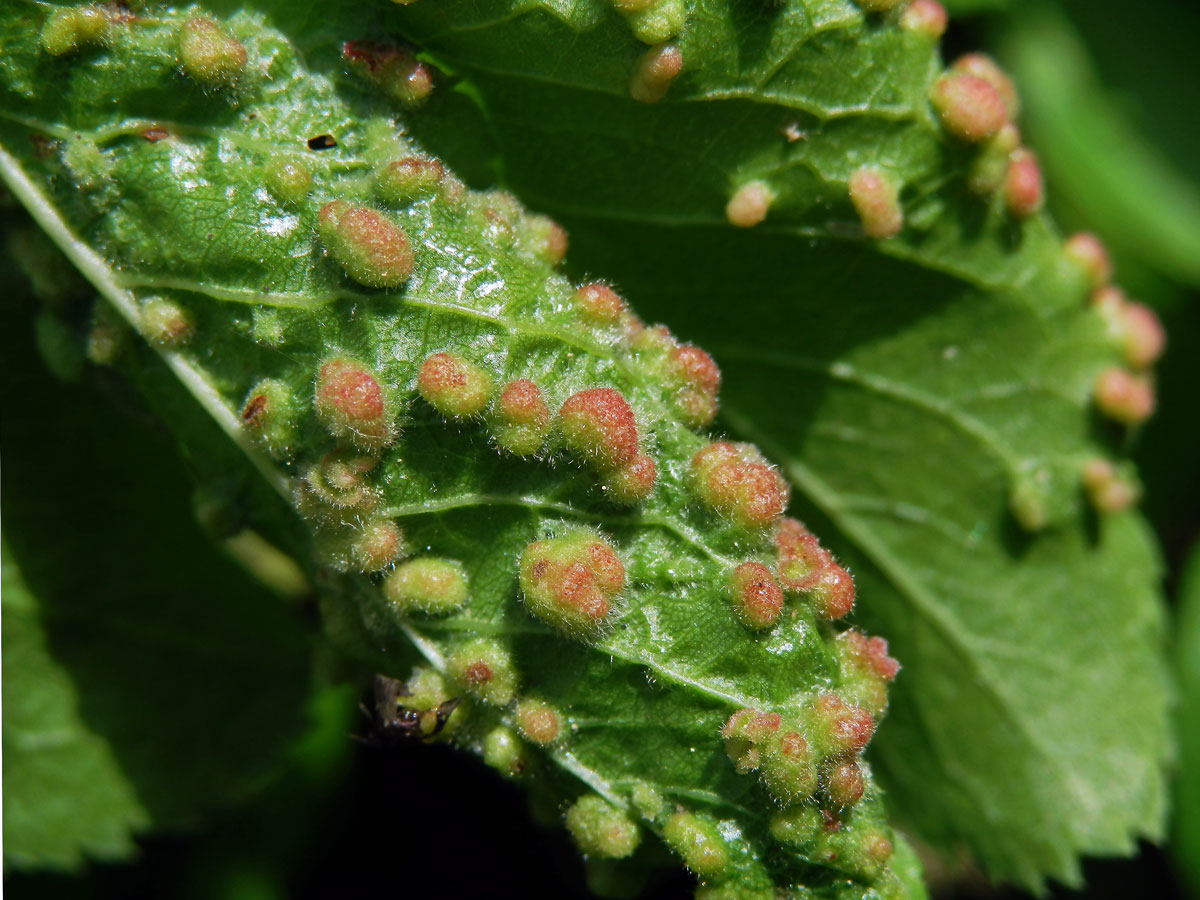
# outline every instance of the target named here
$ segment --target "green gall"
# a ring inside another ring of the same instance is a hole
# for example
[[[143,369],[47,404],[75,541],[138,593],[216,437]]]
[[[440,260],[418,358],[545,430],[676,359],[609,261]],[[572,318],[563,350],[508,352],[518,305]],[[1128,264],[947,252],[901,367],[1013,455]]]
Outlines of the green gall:
[[[654,45],[678,36],[682,32],[686,19],[686,8],[683,0],[612,0],[613,6],[627,21],[636,38],[644,43]]]
[[[195,328],[191,315],[175,302],[162,298],[150,298],[143,303],[140,309],[140,328],[145,338],[151,343],[163,347],[173,348],[184,345],[194,336]]]
[[[854,806],[863,796],[865,789],[864,775],[859,764],[852,760],[836,762],[825,771],[821,779],[822,791],[835,806],[844,809]]]
[[[550,625],[573,636],[589,636],[595,634],[604,623],[625,583],[625,570],[614,548],[587,529],[576,529],[561,536],[531,543],[523,551],[520,562],[519,579],[526,607],[530,613]]]
[[[811,796],[818,784],[818,774],[806,737],[798,731],[781,727],[779,731],[770,734],[761,746],[761,757],[760,776],[764,784],[775,799],[786,806]]]
[[[1010,171],[1012,154],[1020,147],[1020,133],[1017,127],[1011,123],[1005,123],[996,134],[982,144],[968,171],[967,186],[973,192],[980,195],[990,195],[1004,188]]]
[[[652,822],[657,820],[664,811],[666,804],[661,794],[650,785],[644,782],[637,782],[630,792],[631,802],[635,810],[645,819]]]
[[[1029,218],[1041,209],[1044,201],[1043,182],[1040,167],[1034,154],[1025,148],[1019,148],[1011,154],[1006,173],[1004,185],[1004,194],[1006,206],[1011,215],[1019,219]]]
[[[414,264],[413,254],[406,234],[402,229],[378,211],[339,200],[326,204],[318,213],[318,233],[330,256],[356,281],[369,287],[382,288],[397,287],[407,282]]]
[[[637,824],[626,814],[598,795],[593,794],[582,797],[568,809],[565,815],[565,823],[568,831],[584,855],[615,859],[626,858],[635,851],[640,842],[640,830]]]
[[[899,201],[899,189],[895,181],[880,169],[873,167],[865,167],[857,170],[850,176],[848,185],[850,198],[861,221],[864,233],[869,237],[878,239],[892,237],[899,233],[903,226],[903,215]]]
[[[1145,375],[1138,375],[1118,367],[1110,367],[1101,372],[1096,381],[1094,391],[1095,404],[1102,414],[1126,426],[1140,425],[1151,416],[1156,406],[1154,389],[1150,380]]]
[[[254,310],[252,315],[251,336],[256,343],[265,344],[269,346],[278,346],[284,342],[286,337],[283,318],[279,310],[269,307],[261,307]]]
[[[876,719],[881,717],[887,706],[887,686],[897,675],[900,667],[898,662],[888,655],[888,645],[885,639],[877,637],[869,637],[855,630],[848,630],[836,637],[835,646],[842,677],[840,693],[847,701],[865,709]]]
[[[400,611],[416,610],[431,615],[443,615],[456,612],[466,605],[469,595],[468,579],[464,568],[460,562],[440,558],[422,557],[402,563],[391,572],[383,582],[384,596]]]
[[[739,187],[726,204],[725,213],[727,221],[736,227],[749,228],[761,223],[767,216],[773,197],[773,192],[763,181],[753,181]]]
[[[977,76],[959,71],[952,71],[938,78],[931,92],[931,100],[946,131],[960,140],[976,143],[986,140],[996,134],[1007,121],[1007,113],[1004,101],[991,83]]]
[[[818,842],[817,855],[837,862],[838,867],[862,878],[874,880],[882,876],[893,853],[893,844],[885,834],[873,828],[868,827],[864,830],[857,828],[846,828],[822,831]]]
[[[103,10],[96,6],[87,6],[55,10],[46,20],[40,33],[40,43],[44,51],[54,56],[61,56],[105,43],[110,37],[110,24]]]
[[[277,200],[297,206],[310,192],[312,185],[312,175],[307,165],[302,160],[279,157],[268,162],[265,173],[265,182],[268,189]]]
[[[263,379],[254,385],[248,393],[240,413],[241,424],[268,453],[277,458],[287,458],[296,439],[296,426],[299,411],[293,393],[285,383],[276,379]]]
[[[323,363],[319,370],[314,393],[314,407],[319,417],[334,436],[348,438],[361,449],[374,452],[388,445],[395,438],[394,414],[377,377],[358,361],[343,357],[335,357]]]
[[[467,722],[467,706],[451,694],[442,676],[433,669],[425,667],[415,667],[410,676],[400,688],[397,699],[400,708],[410,714],[416,713],[418,734],[428,741],[438,737],[449,737]]]
[[[1003,102],[1007,118],[1011,121],[1016,119],[1020,110],[1020,104],[1016,87],[1012,80],[990,56],[975,51],[958,58],[951,66],[951,71],[968,74],[982,80],[991,86]]]
[[[947,27],[947,15],[945,7],[936,0],[913,0],[900,17],[900,27],[906,30],[935,41],[942,37]]]
[[[525,770],[527,763],[522,740],[513,730],[505,726],[498,726],[487,733],[483,740],[483,757],[485,764],[504,775],[517,775]]]
[[[353,567],[358,571],[364,573],[378,572],[390,566],[403,555],[405,548],[403,533],[394,521],[383,519],[372,519],[364,523],[350,545],[350,557]]]
[[[356,513],[374,508],[379,496],[366,476],[379,464],[377,459],[345,450],[333,452],[325,456],[319,464],[311,467],[301,480],[301,495],[299,505],[302,513],[322,516],[325,511],[320,506],[326,506],[339,510],[351,510]]]
[[[1120,470],[1110,461],[1098,458],[1087,461],[1083,466],[1081,473],[1081,482],[1092,506],[1098,513],[1107,514],[1119,512],[1136,504],[1140,498],[1140,486],[1131,472]]]
[[[630,95],[634,100],[645,103],[656,103],[665,96],[671,84],[682,69],[683,59],[680,49],[675,44],[663,44],[649,50],[639,61],[629,87]]]
[[[452,677],[474,695],[485,702],[495,706],[505,706],[514,698],[517,684],[517,675],[510,654],[496,641],[484,637],[469,642],[455,651],[449,659],[449,671]]]
[[[780,715],[775,713],[762,713],[755,709],[747,708],[734,712],[722,728],[721,736],[725,742],[726,752],[738,772],[744,774],[757,770],[763,762],[762,748],[768,740],[779,731],[782,720]]]
[[[824,754],[839,758],[857,755],[864,750],[874,733],[875,723],[869,711],[848,701],[835,692],[824,692],[817,697],[811,708],[811,735],[815,744],[819,746]]]
[[[1017,523],[1027,532],[1036,533],[1046,528],[1050,520],[1050,511],[1048,507],[1048,489],[1046,485],[1045,469],[1032,471],[1024,470],[1014,474],[1008,495],[1008,506]]]
[[[1110,257],[1104,244],[1095,234],[1080,232],[1069,237],[1065,242],[1063,248],[1064,256],[1080,269],[1086,276],[1093,290],[1101,288],[1109,283],[1113,273],[1113,269]]]
[[[780,843],[797,848],[806,847],[815,842],[822,832],[824,820],[819,809],[815,806],[803,805],[795,805],[773,815],[769,822],[769,830],[772,837]]]
[[[881,13],[889,11],[901,5],[906,0],[855,0],[856,5],[865,11],[871,13]]]
[[[520,701],[516,709],[516,723],[521,734],[528,740],[540,746],[546,746],[556,741],[562,733],[561,717],[558,712],[543,701],[532,698],[527,698]]]
[[[92,318],[86,344],[86,356],[95,365],[113,365],[128,345],[130,329],[124,320],[109,303],[98,300],[94,305]]]
[[[573,296],[574,303],[586,321],[597,325],[612,326],[620,323],[622,315],[626,310],[626,303],[614,289],[601,282],[592,282],[580,286]]]
[[[716,823],[706,817],[684,811],[678,811],[667,819],[663,826],[662,837],[669,846],[682,857],[687,867],[703,878],[716,878],[725,873],[730,865],[729,850],[717,827]]]
[[[721,442],[711,444],[696,453],[691,460],[692,484],[698,496],[710,509],[748,529],[762,529],[776,523],[786,507],[790,493],[788,485],[775,469],[768,464],[756,448],[750,445]]]
[[[63,163],[70,172],[77,186],[83,190],[91,192],[99,191],[113,184],[112,176],[115,166],[112,156],[105,152],[90,139],[79,138],[66,141],[63,150]]]
[[[450,418],[467,418],[479,415],[486,409],[493,391],[492,379],[484,369],[454,354],[436,353],[426,358],[420,367],[417,384],[420,395],[439,412]]]
[[[181,27],[179,43],[179,60],[184,73],[207,86],[228,86],[234,83],[246,68],[247,58],[245,47],[238,41],[225,33],[213,22],[205,18],[193,18],[184,22]]]
[[[529,379],[518,379],[507,384],[500,393],[495,405],[493,421],[493,432],[497,444],[504,449],[518,455],[534,455],[542,448],[550,429],[551,414],[540,389]]]
[[[570,451],[602,468],[613,468],[630,464],[638,452],[638,429],[634,414],[625,397],[617,390],[610,388],[594,388],[575,393],[564,402],[559,412],[559,427],[564,443]]]
[[[783,608],[784,598],[782,589],[766,566],[756,562],[746,562],[736,567],[730,575],[728,588],[731,601],[738,618],[750,628],[761,630],[773,626]]]
[[[343,45],[342,56],[351,67],[361,72],[387,95],[409,108],[416,108],[424,102],[433,90],[434,85],[432,71],[407,51],[393,45],[369,41],[350,41]]]
[[[525,215],[520,220],[520,238],[523,245],[539,259],[552,267],[558,265],[565,257],[569,242],[567,232],[555,221],[545,215]]]
[[[442,164],[437,160],[414,157],[407,157],[387,162],[375,175],[375,193],[387,203],[401,205],[410,203],[421,198],[434,196],[439,192],[446,173]]]
[[[653,459],[645,454],[640,454],[627,464],[617,468],[606,470],[602,475],[602,488],[607,498],[620,505],[633,505],[644,501],[652,492],[657,479],[657,468]]]

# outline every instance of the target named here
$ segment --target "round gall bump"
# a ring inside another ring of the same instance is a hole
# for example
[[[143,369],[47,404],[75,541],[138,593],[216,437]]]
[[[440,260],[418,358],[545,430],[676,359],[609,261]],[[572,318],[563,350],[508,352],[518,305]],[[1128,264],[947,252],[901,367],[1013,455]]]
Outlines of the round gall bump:
[[[831,562],[821,573],[810,593],[810,598],[817,616],[825,620],[834,620],[842,618],[852,610],[855,598],[855,590],[852,577],[843,567]]]
[[[766,218],[773,198],[773,193],[763,181],[754,181],[741,186],[732,196],[725,207],[725,214],[729,223],[737,227],[746,228],[752,227],[760,223]]]
[[[1105,246],[1096,235],[1084,231],[1073,235],[1066,240],[1063,249],[1064,255],[1085,273],[1093,290],[1103,287],[1110,281],[1113,271],[1111,260]]]
[[[493,385],[490,376],[480,367],[453,354],[437,353],[430,356],[423,362],[418,375],[418,390],[421,396],[444,416],[455,418],[467,418],[479,415],[486,409],[492,395]]]
[[[1014,217],[1021,219],[1030,217],[1041,209],[1044,201],[1043,182],[1040,167],[1034,154],[1027,149],[1021,148],[1013,152],[1008,165],[1004,185],[1005,202],[1008,210]]]
[[[931,100],[946,131],[955,137],[965,141],[977,143],[994,136],[1007,121],[1007,113],[1004,101],[993,85],[980,77],[966,73],[952,71],[939,78],[932,89]]]
[[[760,630],[770,628],[776,621],[783,607],[783,591],[767,567],[755,562],[747,562],[738,566],[731,574],[729,582],[729,592],[736,613],[743,623],[751,628]]]
[[[947,26],[947,14],[943,5],[935,0],[914,0],[900,17],[900,27],[935,41],[943,36]]]
[[[1018,93],[1012,80],[989,55],[977,52],[967,54],[957,59],[951,67],[951,71],[963,73],[979,78],[991,85],[1004,103],[1007,118],[1011,121],[1017,118],[1020,108]]]
[[[519,702],[516,711],[516,720],[518,729],[525,738],[534,743],[543,746],[551,744],[558,739],[562,731],[561,716],[551,707],[542,701],[528,698]]]
[[[344,201],[333,201],[323,206],[318,215],[318,233],[330,256],[356,281],[368,287],[383,288],[400,286],[408,280],[414,264],[413,254],[405,232],[384,215],[368,207],[353,206]]]
[[[888,655],[887,641],[881,638],[870,638],[857,631],[850,630],[843,633],[836,638],[836,649],[843,678],[842,693],[853,703],[865,709],[874,717],[879,717],[887,707],[887,684],[895,678],[900,668],[899,663]]]
[[[602,483],[606,496],[614,502],[625,505],[632,505],[644,501],[652,492],[657,479],[657,468],[652,458],[645,454],[639,454],[629,463],[618,468],[605,471]]]
[[[1148,377],[1133,374],[1122,368],[1111,367],[1100,373],[1095,386],[1095,402],[1099,410],[1108,417],[1127,426],[1139,425],[1151,416],[1155,407],[1154,389]]]
[[[287,385],[277,379],[264,379],[255,384],[248,394],[239,416],[242,426],[273,456],[278,458],[285,457],[296,438],[296,420],[297,412],[295,399]]]
[[[363,450],[376,451],[390,443],[395,435],[391,411],[378,379],[358,361],[336,356],[322,364],[318,374],[314,395],[314,408],[321,419],[335,437],[346,437]]]
[[[364,511],[373,508],[378,498],[376,492],[366,477],[379,463],[376,459],[346,451],[334,451],[323,458],[320,464],[309,468],[302,482],[305,500],[311,497],[335,509]],[[312,510],[320,516],[324,510]]]
[[[985,196],[990,195],[1003,188],[1010,174],[1012,156],[1020,145],[1020,133],[1018,128],[1010,122],[1003,125],[998,132],[982,144],[968,171],[967,186],[974,193]]]
[[[181,26],[179,49],[179,59],[183,71],[195,80],[210,86],[227,86],[233,84],[245,69],[247,60],[246,50],[242,44],[219,29],[216,24],[206,18],[191,18]]]
[[[663,44],[649,50],[639,61],[629,87],[630,94],[634,100],[646,103],[656,103],[665,96],[671,84],[681,71],[683,62],[682,53],[675,44]]]
[[[1140,498],[1140,488],[1133,478],[1121,472],[1110,461],[1098,458],[1090,460],[1084,464],[1081,474],[1081,478],[1084,489],[1094,509],[1100,513],[1112,513],[1119,512],[1136,504]]]
[[[801,847],[810,844],[816,840],[821,833],[824,821],[819,808],[807,805],[796,805],[775,814],[770,819],[769,828],[771,836],[777,841],[784,844]]]
[[[278,201],[297,205],[308,195],[312,185],[311,173],[305,163],[299,160],[283,158],[276,158],[269,163],[265,171],[266,184],[271,193]]]
[[[531,543],[522,553],[519,570],[519,579],[526,606],[530,613],[548,624],[573,636],[591,636],[602,626],[625,583],[625,570],[614,549],[592,532],[580,529],[561,536]]]
[[[584,855],[614,859],[625,858],[633,854],[640,842],[640,830],[635,822],[625,813],[614,807],[598,795],[593,794],[582,797],[567,810],[565,817],[566,828]]]
[[[573,298],[577,307],[586,320],[597,325],[617,325],[626,309],[624,301],[611,287],[601,282],[592,282],[579,287]]]
[[[1137,302],[1126,302],[1120,312],[1120,334],[1123,353],[1127,363],[1135,368],[1144,369],[1154,364],[1161,356],[1165,348],[1166,334],[1158,317],[1149,307]]]
[[[856,705],[848,703],[838,694],[826,691],[816,699],[813,709],[816,727],[820,729],[821,740],[830,755],[837,757],[853,756],[862,752],[870,741],[875,729],[875,722],[869,711]]]
[[[828,770],[823,781],[824,792],[835,806],[844,809],[854,806],[862,797],[865,789],[863,773],[859,764],[851,760],[839,763]]]
[[[466,687],[468,691],[486,703],[496,706],[506,706],[514,697],[517,685],[517,674],[510,655],[498,642],[486,638],[479,638],[469,642],[452,654],[449,660],[449,672],[454,679]]]
[[[353,541],[350,548],[351,558],[356,569],[364,573],[378,572],[388,567],[404,553],[404,540],[402,532],[395,522],[385,519],[375,519],[367,522]]]
[[[483,757],[485,764],[505,775],[518,775],[524,770],[526,763],[523,743],[517,734],[506,726],[498,726],[487,733],[483,741]]]
[[[780,520],[775,539],[778,554],[777,575],[786,590],[809,591],[816,587],[824,571],[834,564],[832,558],[827,550],[820,546],[818,539],[797,520],[787,518]]]
[[[616,468],[632,462],[638,452],[638,432],[634,413],[623,395],[613,388],[596,388],[577,392],[565,401],[559,411],[559,425],[565,445],[574,453],[603,468]]]
[[[149,342],[164,347],[179,347],[188,342],[194,335],[195,327],[191,316],[179,305],[163,298],[151,298],[144,302],[140,309],[139,323],[142,333]]]
[[[781,716],[775,713],[765,714],[755,709],[740,709],[732,715],[723,727],[721,734],[724,741],[726,752],[738,772],[744,774],[758,769],[762,762],[762,746],[780,730]]]
[[[691,462],[691,471],[694,488],[702,501],[714,511],[748,529],[766,528],[778,520],[786,507],[789,497],[788,485],[774,468],[768,465],[755,448],[744,444],[715,443],[696,453]]]
[[[557,266],[565,257],[569,241],[567,233],[558,223],[546,216],[540,215],[528,215],[521,218],[520,229],[522,242],[539,259],[551,266]]]
[[[46,20],[40,33],[40,43],[44,51],[54,56],[62,56],[84,48],[105,43],[109,37],[109,22],[103,10],[94,6],[81,7],[55,10]]]
[[[375,186],[377,195],[386,202],[393,204],[407,204],[422,198],[436,195],[439,191],[446,174],[443,165],[436,160],[413,157],[405,157],[386,164],[375,176]]]
[[[542,448],[549,430],[551,415],[540,390],[533,382],[526,379],[518,379],[507,384],[502,390],[495,405],[493,427],[495,439],[498,445],[507,451],[520,455],[534,455]]]
[[[469,591],[467,575],[462,565],[455,561],[439,558],[425,557],[408,561],[397,566],[383,583],[383,591],[386,598],[403,612],[413,609],[432,615],[443,615],[459,611],[467,604]]]
[[[688,868],[703,878],[715,878],[723,875],[730,865],[729,850],[715,823],[705,817],[684,811],[677,811],[663,824],[662,837],[670,847],[682,857]]]
[[[761,777],[769,792],[782,804],[787,805],[804,799],[812,795],[818,784],[818,772],[812,759],[807,739],[797,731],[782,729],[767,740],[762,749],[763,762],[761,769]]]
[[[855,171],[849,178],[849,196],[858,214],[865,234],[873,238],[887,238],[898,234],[903,226],[903,215],[899,201],[899,189],[894,180],[878,168],[864,167]]]
[[[393,45],[369,41],[350,41],[343,44],[342,55],[349,64],[362,72],[385,93],[409,108],[419,107],[431,93],[434,86],[432,72],[410,53]]]

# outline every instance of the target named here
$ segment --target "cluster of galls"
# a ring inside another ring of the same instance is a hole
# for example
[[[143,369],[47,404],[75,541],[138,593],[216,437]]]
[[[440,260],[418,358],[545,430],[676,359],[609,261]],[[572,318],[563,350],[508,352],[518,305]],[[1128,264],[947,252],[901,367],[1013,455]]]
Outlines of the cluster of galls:
[[[773,815],[769,829],[776,839],[819,858],[824,854],[870,878],[880,873],[890,855],[891,846],[885,835],[854,827],[853,809],[865,793],[865,781],[860,759],[886,706],[886,687],[898,671],[898,664],[888,656],[886,642],[851,631],[841,634],[835,644],[841,675],[841,690],[820,692],[803,703],[800,709],[784,714],[748,709],[737,710],[721,729],[727,753],[739,773],[755,773],[780,809]]]

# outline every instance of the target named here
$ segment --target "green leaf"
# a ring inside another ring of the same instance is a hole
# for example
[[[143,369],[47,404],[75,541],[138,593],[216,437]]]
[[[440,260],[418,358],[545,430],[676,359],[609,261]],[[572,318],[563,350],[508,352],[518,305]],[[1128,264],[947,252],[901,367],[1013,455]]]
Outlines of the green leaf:
[[[308,650],[295,615],[212,547],[192,516],[189,485],[163,436],[120,410],[95,391],[67,387],[50,378],[32,352],[29,322],[21,316],[19,279],[4,309],[3,432],[0,443],[4,461],[4,816],[6,864],[22,868],[76,868],[87,859],[116,859],[135,852],[132,836],[153,827],[191,827],[207,812],[243,800],[271,773],[278,754],[298,728],[307,688]]]
[[[149,818],[106,742],[90,729],[80,714],[79,696],[71,681],[49,652],[46,636],[38,617],[38,608],[5,544],[3,548],[3,631],[4,837],[6,861],[12,865],[75,868],[88,856],[100,859],[127,858],[134,850],[130,832],[145,827]]]
[[[1200,892],[1200,553],[1193,547],[1183,572],[1179,590],[1174,653],[1179,685],[1180,702],[1175,711],[1179,738],[1179,756],[1176,781],[1174,787],[1175,809],[1172,848],[1175,861],[1194,892]]]
[[[504,17],[470,4],[417,4],[388,19],[460,78],[479,102],[511,186],[570,225],[573,266],[611,276],[645,313],[679,324],[714,353],[727,377],[721,409],[733,431],[766,447],[798,489],[801,512],[850,560],[864,589],[860,620],[890,636],[906,667],[897,685],[897,712],[880,735],[877,753],[894,804],[924,837],[944,846],[967,845],[995,875],[1036,887],[1046,875],[1078,883],[1078,853],[1129,853],[1137,835],[1161,835],[1167,738],[1157,551],[1136,514],[1094,519],[1079,489],[1078,473],[1088,459],[1119,454],[1122,437],[1093,416],[1090,396],[1098,371],[1119,358],[1085,301],[1086,287],[1062,264],[1059,238],[1041,217],[1019,224],[1005,215],[997,198],[973,197],[962,184],[973,153],[940,132],[925,97],[939,63],[933,45],[839,3],[790,5],[771,13],[712,1],[697,4],[679,41],[685,68],[662,102],[646,107],[623,96],[640,48],[599,5],[523,5]],[[896,175],[909,228],[872,250],[846,241],[859,227],[844,186],[853,169],[873,163]],[[763,180],[776,196],[766,220],[750,237],[725,227],[724,206],[739,184]],[[1027,535],[1016,520],[1049,527]],[[440,122],[422,133],[436,146]]]

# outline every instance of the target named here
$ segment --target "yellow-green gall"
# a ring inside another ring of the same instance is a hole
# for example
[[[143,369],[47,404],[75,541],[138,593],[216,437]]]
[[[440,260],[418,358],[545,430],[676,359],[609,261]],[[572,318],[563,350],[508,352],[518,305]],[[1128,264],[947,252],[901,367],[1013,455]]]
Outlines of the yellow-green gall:
[[[365,573],[378,572],[388,567],[404,554],[405,546],[403,534],[396,522],[386,519],[373,519],[364,523],[350,545],[350,558],[356,570]]]
[[[781,729],[769,736],[761,748],[762,758],[760,774],[764,783],[772,795],[782,804],[791,804],[810,796],[817,786],[818,777],[816,768],[812,760],[807,740],[798,731]]]
[[[582,797],[567,810],[565,817],[566,827],[580,849],[585,855],[616,859],[629,857],[635,851],[640,841],[640,828],[627,814],[613,806],[600,796],[593,794]]]
[[[540,699],[527,698],[519,702],[516,711],[517,726],[523,736],[530,741],[541,746],[549,745],[558,739],[562,731],[561,717],[557,711]]]
[[[40,35],[41,47],[48,53],[55,56],[62,56],[84,48],[102,44],[108,40],[110,24],[103,11],[96,6],[89,5],[57,10],[50,15],[43,25]]]
[[[517,674],[510,655],[498,642],[486,638],[480,638],[471,641],[456,650],[449,658],[449,672],[454,679],[465,686],[467,690],[485,702],[495,706],[506,706],[513,698],[517,684]]]
[[[516,775],[521,773],[527,765],[523,742],[513,730],[505,726],[498,726],[487,733],[483,741],[483,760],[488,766],[506,775]]]
[[[312,507],[314,500],[319,507],[327,506],[339,510],[352,510],[356,514],[374,508],[379,496],[367,476],[378,465],[378,459],[346,450],[340,450],[326,455],[319,464],[310,467],[301,480],[300,509],[304,515],[315,514],[319,517],[325,517],[326,509]]]
[[[197,17],[186,20],[181,27],[179,46],[179,60],[184,73],[207,86],[218,87],[232,85],[245,70],[247,59],[245,47],[241,43],[224,32],[210,19]]]
[[[281,202],[297,205],[311,192],[312,176],[308,167],[302,160],[279,157],[268,162],[265,173],[267,187],[274,197]]]
[[[968,171],[967,186],[972,192],[982,195],[990,195],[1004,187],[1010,167],[1010,158],[1020,145],[1020,133],[1018,128],[1010,122],[1003,125],[996,134],[982,144]]]
[[[376,210],[339,200],[326,204],[318,213],[318,233],[330,256],[356,281],[369,287],[381,288],[398,287],[408,280],[414,264],[412,249],[404,231],[390,219]]]
[[[665,802],[661,794],[650,785],[644,782],[639,782],[631,789],[630,796],[633,807],[643,818],[653,822],[664,812]]]
[[[414,157],[406,157],[388,162],[376,173],[375,181],[376,194],[385,202],[393,204],[406,204],[424,197],[432,196],[438,193],[446,173],[442,164],[437,160]]]
[[[479,415],[486,409],[493,391],[493,383],[489,374],[479,366],[455,354],[437,353],[430,356],[423,362],[418,375],[418,391],[426,401],[445,416],[456,418],[467,418]]]
[[[493,431],[497,444],[504,449],[519,455],[529,455],[537,453],[542,447],[549,431],[551,415],[540,389],[529,379],[518,379],[509,383],[502,389],[495,405],[493,425]]]
[[[796,847],[802,847],[815,841],[822,831],[823,818],[818,807],[806,805],[795,805],[773,815],[769,823],[770,834],[778,842]]]
[[[681,33],[686,20],[686,7],[683,0],[612,0],[614,8],[624,16],[637,39],[644,43],[654,45],[670,39]]]
[[[175,302],[162,298],[150,298],[143,303],[140,310],[140,327],[143,334],[150,343],[165,347],[178,347],[188,342],[194,334],[195,328],[191,315]]]
[[[129,329],[126,323],[109,303],[98,300],[94,307],[91,325],[87,338],[86,351],[87,358],[93,363],[99,365],[111,365],[115,362],[127,345],[129,336]]]
[[[263,379],[254,385],[248,393],[240,414],[241,423],[248,433],[275,458],[287,457],[296,438],[296,425],[298,410],[293,393],[287,385],[276,379]]]
[[[662,837],[670,847],[682,857],[687,867],[703,878],[714,878],[724,874],[730,865],[729,850],[715,823],[706,817],[684,811],[678,811],[669,817],[663,827]]]
[[[469,592],[467,575],[461,563],[451,560],[432,557],[422,557],[402,563],[383,582],[383,590],[387,599],[402,611],[415,610],[434,615],[446,614],[458,611],[467,603]]]
[[[526,606],[530,613],[549,624],[573,636],[591,636],[602,626],[611,611],[612,605],[625,583],[625,570],[614,548],[588,529],[577,529],[560,536],[530,543],[520,557],[519,579]]]
[[[398,700],[403,708],[418,713],[418,730],[422,737],[432,738],[437,735],[450,736],[468,720],[467,705],[451,694],[442,676],[431,668],[416,667],[404,685]]]

